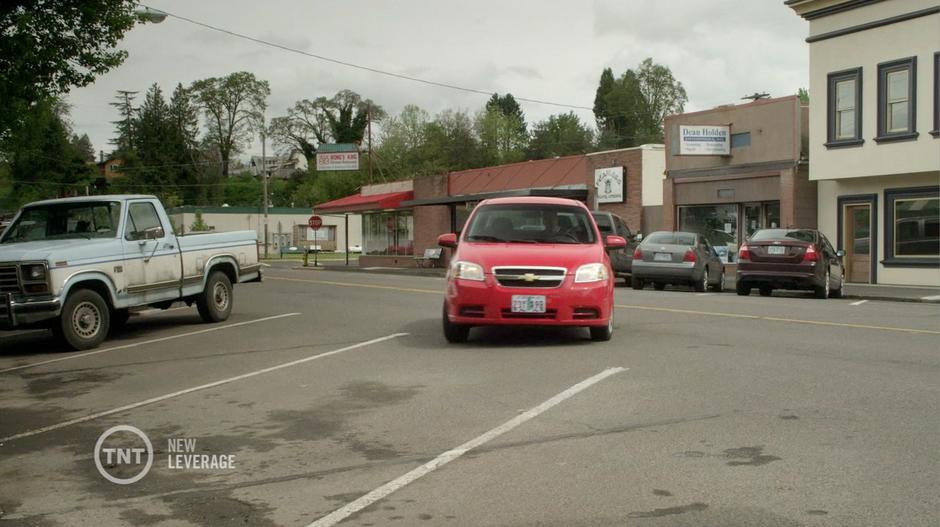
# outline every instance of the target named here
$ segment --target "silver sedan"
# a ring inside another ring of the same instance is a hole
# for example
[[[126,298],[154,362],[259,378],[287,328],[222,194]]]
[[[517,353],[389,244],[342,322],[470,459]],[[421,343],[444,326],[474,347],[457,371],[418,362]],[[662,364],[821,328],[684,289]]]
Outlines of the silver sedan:
[[[634,289],[642,289],[646,284],[651,282],[656,290],[663,290],[665,286],[678,284],[689,285],[696,291],[701,292],[709,288],[718,291],[723,289],[724,266],[716,251],[706,238],[696,233],[658,231],[647,236],[634,252],[632,269],[633,275],[632,285]]]

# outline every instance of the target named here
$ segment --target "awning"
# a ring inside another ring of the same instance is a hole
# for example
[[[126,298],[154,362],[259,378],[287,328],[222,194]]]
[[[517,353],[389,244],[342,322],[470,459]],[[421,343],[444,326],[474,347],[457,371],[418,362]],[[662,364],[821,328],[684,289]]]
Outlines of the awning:
[[[317,205],[313,208],[317,212],[359,212],[375,210],[393,209],[402,208],[404,200],[410,200],[414,198],[414,191],[401,191],[388,193],[369,195],[356,194]]]
[[[406,207],[442,205],[481,201],[485,199],[508,197],[525,197],[529,196],[565,198],[584,201],[588,198],[588,191],[585,185],[573,185],[569,187],[557,188],[530,188],[468,194],[405,201],[400,204]]]

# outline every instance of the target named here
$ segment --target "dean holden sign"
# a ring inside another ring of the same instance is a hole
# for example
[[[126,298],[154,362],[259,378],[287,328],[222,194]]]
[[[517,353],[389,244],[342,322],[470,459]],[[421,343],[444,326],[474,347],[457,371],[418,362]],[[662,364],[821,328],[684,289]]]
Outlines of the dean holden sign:
[[[724,125],[679,125],[679,155],[712,155],[717,156],[730,155],[731,146],[730,141],[730,126]]]

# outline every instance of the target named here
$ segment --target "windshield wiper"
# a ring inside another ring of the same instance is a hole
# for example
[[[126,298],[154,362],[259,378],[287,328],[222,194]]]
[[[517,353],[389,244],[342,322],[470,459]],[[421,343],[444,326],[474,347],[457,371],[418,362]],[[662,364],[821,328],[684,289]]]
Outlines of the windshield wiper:
[[[479,241],[500,242],[504,242],[506,241],[494,236],[488,235],[469,235],[467,238],[468,241]]]
[[[507,240],[508,243],[529,243],[531,244],[540,243],[539,241],[532,239],[510,239],[512,240]]]

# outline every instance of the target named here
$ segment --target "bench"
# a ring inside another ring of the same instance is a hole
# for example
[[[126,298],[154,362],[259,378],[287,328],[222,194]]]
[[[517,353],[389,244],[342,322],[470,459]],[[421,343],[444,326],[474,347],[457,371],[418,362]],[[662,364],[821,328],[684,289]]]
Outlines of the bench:
[[[422,256],[415,256],[416,267],[437,267],[443,256],[443,248],[437,247],[439,248],[429,248],[425,250]]]

